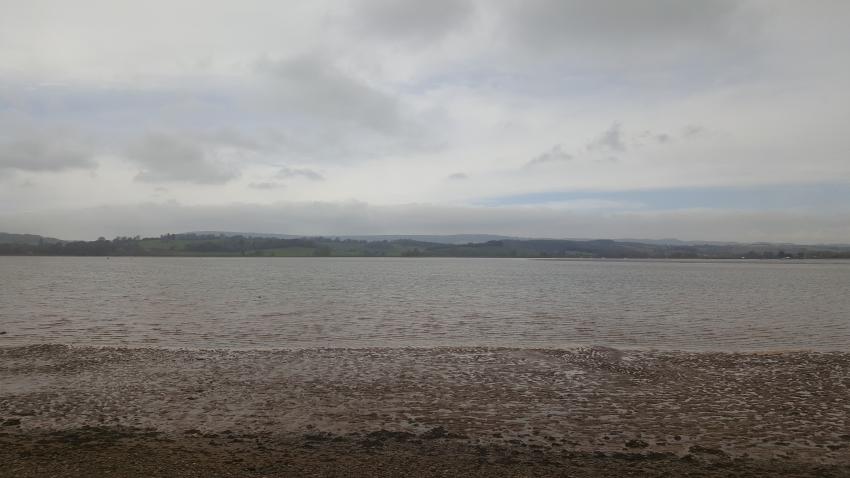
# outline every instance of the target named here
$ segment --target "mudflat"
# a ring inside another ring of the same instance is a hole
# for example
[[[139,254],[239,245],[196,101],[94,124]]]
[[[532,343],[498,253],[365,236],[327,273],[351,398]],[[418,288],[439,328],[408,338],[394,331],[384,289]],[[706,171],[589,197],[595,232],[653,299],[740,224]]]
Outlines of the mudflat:
[[[0,348],[0,476],[264,476],[850,476],[850,354],[799,352],[755,353],[697,353],[619,350],[600,347],[569,349],[452,348],[323,349],[247,351],[77,347],[42,345]]]

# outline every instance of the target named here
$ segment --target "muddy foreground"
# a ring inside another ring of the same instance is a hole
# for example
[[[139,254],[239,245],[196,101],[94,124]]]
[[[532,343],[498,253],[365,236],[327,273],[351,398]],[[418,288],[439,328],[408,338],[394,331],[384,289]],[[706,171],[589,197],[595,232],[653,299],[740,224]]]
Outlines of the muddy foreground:
[[[731,354],[621,351],[603,348],[569,350],[485,349],[330,349],[291,351],[190,351],[42,346],[0,348],[0,476],[235,476],[803,476],[850,476],[850,353]]]

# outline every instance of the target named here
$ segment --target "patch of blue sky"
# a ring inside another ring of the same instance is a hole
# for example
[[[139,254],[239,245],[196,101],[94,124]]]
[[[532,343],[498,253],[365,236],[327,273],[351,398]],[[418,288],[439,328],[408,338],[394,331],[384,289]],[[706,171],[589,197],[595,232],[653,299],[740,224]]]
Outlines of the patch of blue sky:
[[[626,204],[646,210],[707,209],[756,210],[810,210],[822,212],[850,210],[850,183],[834,183],[769,185],[744,187],[710,187],[615,191],[557,191],[487,198],[474,202],[479,205],[498,206],[566,204],[587,201],[607,202],[613,205]]]
[[[168,110],[170,118],[183,116],[187,122],[210,121],[210,114],[231,115],[239,109],[232,92],[208,88],[182,89],[156,88],[141,89],[110,87],[78,87],[63,85],[48,85],[32,86],[15,84],[3,86],[0,97],[0,109],[15,110],[32,118],[39,118],[56,122],[71,122],[89,124],[104,120],[108,124],[114,118],[128,119],[135,118],[139,119]]]
[[[722,78],[717,76],[713,67],[695,59],[686,59],[666,66],[661,72],[646,73],[638,70],[626,75],[620,71],[564,62],[545,62],[538,65],[530,64],[522,71],[500,69],[498,65],[480,64],[449,70],[423,77],[398,87],[399,93],[418,94],[448,86],[474,88],[478,90],[491,90],[541,98],[572,98],[577,99],[594,98],[596,102],[647,101],[685,97],[719,84],[740,82],[755,75],[752,67],[753,61],[748,62],[741,58],[726,58],[730,64]]]

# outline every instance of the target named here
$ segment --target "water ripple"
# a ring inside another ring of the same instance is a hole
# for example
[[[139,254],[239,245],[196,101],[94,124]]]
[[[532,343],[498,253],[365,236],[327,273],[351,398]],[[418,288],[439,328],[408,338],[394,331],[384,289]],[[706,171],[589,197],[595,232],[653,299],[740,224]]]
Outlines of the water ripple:
[[[0,257],[0,332],[0,346],[52,342],[68,344],[202,348],[250,348],[460,346],[566,347],[587,344],[621,347],[696,350],[764,350],[783,349],[846,350],[850,345],[850,264],[831,262],[730,261],[702,262],[632,261],[542,261],[515,259],[352,259],[126,258]]]

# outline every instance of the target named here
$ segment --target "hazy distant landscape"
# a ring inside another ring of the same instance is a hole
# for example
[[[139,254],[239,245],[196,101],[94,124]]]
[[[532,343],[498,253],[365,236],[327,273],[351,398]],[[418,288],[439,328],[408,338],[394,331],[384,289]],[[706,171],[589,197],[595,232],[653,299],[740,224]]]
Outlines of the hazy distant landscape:
[[[418,240],[413,236],[382,236],[332,237],[302,237],[231,233],[183,233],[144,238],[119,237],[109,240],[103,238],[93,241],[65,241],[33,235],[15,234],[0,234],[0,255],[133,256],[238,256],[261,257],[419,257],[616,258],[643,259],[850,259],[850,246],[838,245],[805,245],[760,243],[750,244],[728,243],[685,243],[681,241],[653,241],[649,242],[604,240],[504,239],[459,243],[457,241],[489,237],[472,235],[454,236],[426,236]]]

